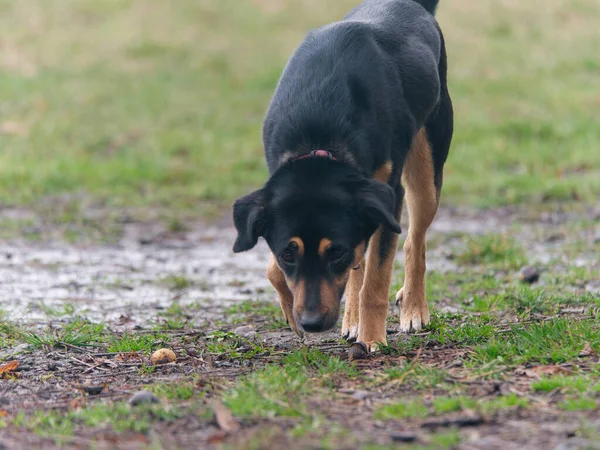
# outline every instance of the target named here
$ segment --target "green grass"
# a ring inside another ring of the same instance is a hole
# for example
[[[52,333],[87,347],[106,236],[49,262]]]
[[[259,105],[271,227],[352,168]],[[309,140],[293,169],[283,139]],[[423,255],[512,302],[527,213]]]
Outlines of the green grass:
[[[148,353],[161,347],[164,343],[168,341],[168,336],[159,332],[154,333],[133,334],[125,333],[119,336],[113,336],[108,346],[108,351],[121,353],[136,352]]]
[[[193,285],[193,281],[185,275],[170,275],[160,280],[160,284],[167,286],[170,290],[182,290],[187,289]]]
[[[333,388],[339,380],[347,380],[357,377],[359,373],[354,366],[347,361],[334,356],[327,355],[316,349],[303,348],[281,358],[280,364],[270,364],[263,368],[255,371],[241,380],[224,395],[224,401],[235,415],[243,417],[309,417],[311,413],[305,401],[309,396],[327,395],[327,389]]]
[[[159,420],[167,422],[172,422],[184,415],[184,411],[176,407],[161,405],[142,405],[134,407],[122,402],[99,402],[90,406],[65,412],[57,411],[40,411],[28,416],[21,413],[12,420],[12,424],[18,428],[30,430],[41,436],[50,437],[60,442],[73,435],[75,430],[82,426],[95,429],[108,426],[117,432],[132,431],[144,433],[149,431],[154,420]],[[204,411],[199,411],[200,415],[207,415]]]
[[[524,265],[526,261],[523,250],[516,242],[508,237],[501,235],[487,234],[487,235],[468,237],[466,244],[466,248],[455,257],[460,264],[472,264],[477,265],[482,264],[499,266],[510,269],[516,269]]]
[[[32,349],[43,348],[63,348],[72,346],[79,347],[88,347],[97,346],[103,342],[105,334],[105,325],[102,323],[96,324],[88,322],[82,319],[77,319],[65,325],[60,329],[51,329],[42,332],[24,331],[18,332],[18,338],[22,341],[30,345]]]
[[[537,362],[545,364],[566,362],[576,358],[587,342],[596,352],[600,347],[600,332],[596,319],[590,320],[573,320],[562,318],[558,318],[539,323],[513,326],[510,331],[472,348],[475,355],[472,358],[474,364],[487,363],[494,361],[501,361],[505,363],[514,364],[530,362]]]
[[[428,413],[427,407],[419,400],[410,401],[381,406],[375,413],[375,418],[379,420],[396,419],[419,418],[427,417]]]
[[[262,154],[261,121],[284,63],[308,29],[340,18],[357,3],[353,0],[285,2],[279,12],[270,12],[265,4],[248,0],[157,2],[134,0],[31,1],[26,4],[1,0],[0,37],[7,44],[0,74],[0,96],[3,100],[0,123],[0,201],[11,204],[34,204],[46,215],[61,223],[88,222],[82,211],[93,204],[109,206],[153,206],[169,210],[170,229],[180,230],[178,213],[199,214],[229,201],[264,182],[267,173]],[[600,7],[592,0],[568,1],[550,0],[540,9],[526,2],[460,0],[441,5],[437,16],[445,32],[450,62],[449,82],[456,109],[456,134],[445,177],[444,203],[480,205],[558,201],[594,201],[600,190],[600,153],[589,150],[600,146],[600,131],[591,114],[600,83],[596,54],[600,39],[595,27],[600,17]],[[57,200],[44,208],[41,200],[50,196]]]
[[[434,397],[429,408],[425,401],[418,399],[413,399],[392,404],[384,405],[378,408],[375,413],[375,418],[380,420],[395,419],[405,419],[426,418],[431,414],[442,415],[460,411],[471,410],[489,414],[506,409],[520,407],[526,407],[529,403],[527,399],[519,397],[514,394],[492,398],[477,399],[472,397],[461,396],[449,397]]]

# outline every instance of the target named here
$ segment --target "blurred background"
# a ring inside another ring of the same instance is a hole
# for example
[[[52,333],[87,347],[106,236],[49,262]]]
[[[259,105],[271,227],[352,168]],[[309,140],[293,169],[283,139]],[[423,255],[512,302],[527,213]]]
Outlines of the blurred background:
[[[76,220],[89,211],[124,211],[142,217],[168,218],[175,229],[180,217],[222,217],[234,198],[262,184],[267,175],[262,152],[261,121],[283,66],[308,29],[342,18],[359,0],[0,0],[0,206],[31,208],[55,222]],[[449,83],[456,110],[456,135],[446,171],[443,204],[488,207],[511,204],[528,204],[538,208],[564,201],[571,206],[596,201],[600,192],[600,54],[600,3],[596,0],[548,0],[541,2],[518,0],[442,0],[437,16],[446,36],[450,65]]]

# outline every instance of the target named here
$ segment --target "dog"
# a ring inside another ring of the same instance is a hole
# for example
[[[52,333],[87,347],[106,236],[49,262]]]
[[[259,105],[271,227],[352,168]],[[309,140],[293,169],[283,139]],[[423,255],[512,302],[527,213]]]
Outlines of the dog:
[[[387,343],[386,325],[391,279],[400,229],[399,222],[404,198],[409,212],[409,230],[404,244],[406,281],[396,297],[400,310],[400,331],[418,331],[429,322],[429,311],[425,295],[426,233],[438,209],[443,180],[443,167],[448,155],[453,133],[453,108],[447,85],[447,60],[443,34],[434,16],[439,0],[366,0],[340,21],[309,32],[288,62],[278,83],[263,124],[263,142],[270,177],[262,188],[237,200],[232,210],[237,234],[233,252],[250,251],[263,236],[273,254],[266,275],[278,294],[283,313],[291,329],[299,335],[329,330],[337,323],[342,296],[346,296],[346,304],[341,333],[349,342],[360,341],[370,352]]]

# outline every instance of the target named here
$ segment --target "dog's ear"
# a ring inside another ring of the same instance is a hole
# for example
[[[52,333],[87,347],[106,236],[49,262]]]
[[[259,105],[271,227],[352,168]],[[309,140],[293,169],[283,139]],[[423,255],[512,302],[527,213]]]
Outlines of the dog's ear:
[[[234,203],[233,210],[233,217],[235,226],[238,232],[238,236],[235,242],[233,249],[235,253],[246,251],[251,249],[256,245],[258,238],[264,234],[265,224],[264,192],[262,189],[251,193],[239,199]]]
[[[376,180],[368,179],[362,187],[357,192],[356,197],[358,204],[358,211],[369,223],[373,224],[375,229],[380,225],[396,233],[401,234],[401,227],[394,215],[396,204],[396,196],[392,188],[388,185]]]

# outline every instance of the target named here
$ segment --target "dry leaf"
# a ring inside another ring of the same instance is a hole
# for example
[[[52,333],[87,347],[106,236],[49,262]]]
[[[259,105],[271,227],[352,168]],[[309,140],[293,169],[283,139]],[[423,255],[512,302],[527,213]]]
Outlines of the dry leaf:
[[[8,412],[4,410],[0,409],[0,417],[6,417],[8,416]]]
[[[238,430],[241,426],[233,416],[230,410],[226,408],[223,404],[219,402],[215,402],[213,405],[213,409],[217,423],[222,430],[229,433]]]
[[[589,342],[586,342],[584,345],[583,349],[580,352],[578,356],[581,357],[588,357],[593,356],[595,352],[594,351]]]
[[[86,400],[82,397],[78,397],[73,399],[69,401],[69,407],[72,409],[79,409],[83,408],[86,404]]]
[[[18,368],[20,364],[20,362],[16,360],[7,363],[1,366],[0,367],[0,379],[4,378],[17,377],[19,374],[15,372]]]
[[[562,374],[567,374],[571,372],[566,369],[556,365],[551,365],[549,366],[541,366],[533,367],[532,369],[528,369],[524,371],[525,375],[531,378],[540,378],[543,376],[550,376]]]

